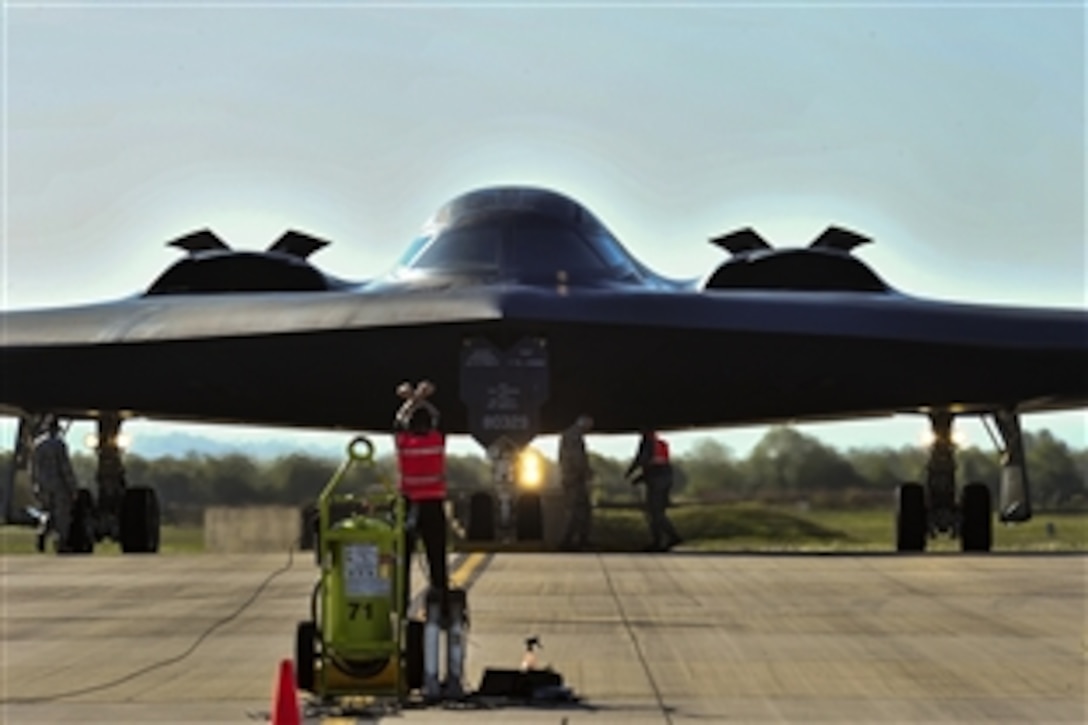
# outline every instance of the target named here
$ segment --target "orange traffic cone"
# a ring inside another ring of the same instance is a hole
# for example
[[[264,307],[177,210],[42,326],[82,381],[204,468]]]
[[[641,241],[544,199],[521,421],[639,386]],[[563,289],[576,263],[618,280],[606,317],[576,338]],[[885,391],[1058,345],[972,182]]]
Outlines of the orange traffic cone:
[[[278,679],[274,698],[271,725],[301,725],[301,713],[297,695],[293,663],[292,659],[283,659],[280,664]]]

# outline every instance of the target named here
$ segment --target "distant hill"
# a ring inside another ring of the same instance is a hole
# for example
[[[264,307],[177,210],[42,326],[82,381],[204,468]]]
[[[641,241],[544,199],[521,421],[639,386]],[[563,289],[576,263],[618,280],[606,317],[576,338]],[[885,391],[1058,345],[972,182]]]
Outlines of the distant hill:
[[[256,439],[208,436],[186,432],[156,432],[139,433],[133,436],[130,452],[145,458],[183,457],[191,453],[216,456],[240,453],[255,459],[270,460],[293,454],[304,454],[315,457],[340,458],[344,452],[348,435],[335,436],[329,433],[329,440],[318,441],[312,436],[292,437],[290,433],[283,433],[281,437],[273,437]]]
[[[288,429],[245,430],[244,434],[229,426],[216,427],[208,426],[206,431],[174,430],[156,425],[153,430],[134,425],[125,432],[131,432],[132,440],[130,452],[144,458],[183,457],[191,453],[212,456],[219,456],[240,453],[257,460],[271,461],[281,457],[296,454],[340,460],[345,456],[346,446],[355,434],[344,432],[293,431]],[[448,449],[451,454],[485,456],[483,449],[466,436],[450,436]],[[378,457],[393,454],[392,436],[388,434],[369,435]],[[83,432],[68,436],[71,442],[82,440]],[[550,455],[555,444],[546,447]]]

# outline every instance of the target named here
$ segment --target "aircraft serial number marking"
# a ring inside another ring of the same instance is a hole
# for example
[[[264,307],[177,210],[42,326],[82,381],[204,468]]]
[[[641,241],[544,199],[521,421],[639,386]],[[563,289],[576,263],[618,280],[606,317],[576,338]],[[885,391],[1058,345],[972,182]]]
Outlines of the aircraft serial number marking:
[[[511,414],[493,414],[489,415],[485,415],[482,420],[483,428],[489,430],[525,430],[529,428],[529,421],[528,416]]]

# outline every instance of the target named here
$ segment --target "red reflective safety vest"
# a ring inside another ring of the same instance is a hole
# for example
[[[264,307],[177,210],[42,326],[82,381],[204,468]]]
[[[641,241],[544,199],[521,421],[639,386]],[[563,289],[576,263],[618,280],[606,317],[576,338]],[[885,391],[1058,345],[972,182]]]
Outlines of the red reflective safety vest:
[[[422,434],[407,432],[396,432],[395,437],[400,477],[400,492],[412,501],[440,500],[445,498],[447,492],[445,476],[445,435],[438,430]]]
[[[653,442],[653,450],[651,462],[652,465],[664,465],[669,463],[669,447],[667,442],[655,435]]]

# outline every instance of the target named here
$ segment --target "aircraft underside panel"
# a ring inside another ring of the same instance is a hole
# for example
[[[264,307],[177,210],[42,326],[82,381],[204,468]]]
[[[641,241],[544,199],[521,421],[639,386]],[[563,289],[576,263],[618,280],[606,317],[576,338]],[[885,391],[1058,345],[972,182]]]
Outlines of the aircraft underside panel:
[[[439,386],[434,400],[443,412],[443,425],[454,434],[472,430],[473,393],[465,405],[462,375],[466,341],[483,340],[507,352],[525,338],[539,340],[546,350],[546,391],[538,391],[540,433],[559,431],[583,411],[593,413],[599,431],[629,431],[648,424],[664,429],[887,413],[939,405],[953,410],[1009,408],[1030,401],[1088,399],[1088,361],[1082,351],[1049,352],[968,345],[901,343],[807,335],[778,335],[584,324],[517,324],[497,322],[434,326],[424,331],[405,327],[166,342],[0,350],[6,381],[3,403],[27,409],[83,414],[105,410],[161,418],[363,430],[388,430],[396,385],[405,380],[431,379]]]
[[[460,364],[459,394],[467,410],[469,432],[486,449],[499,442],[518,449],[528,445],[540,430],[540,410],[549,394],[548,344],[543,337],[525,337],[506,350],[498,347],[485,337],[467,337],[463,340]]]

